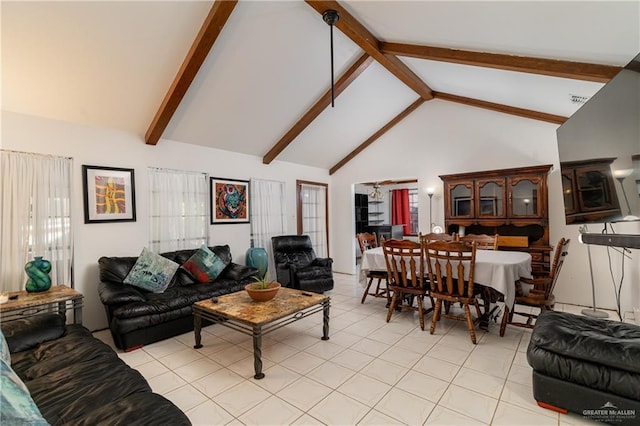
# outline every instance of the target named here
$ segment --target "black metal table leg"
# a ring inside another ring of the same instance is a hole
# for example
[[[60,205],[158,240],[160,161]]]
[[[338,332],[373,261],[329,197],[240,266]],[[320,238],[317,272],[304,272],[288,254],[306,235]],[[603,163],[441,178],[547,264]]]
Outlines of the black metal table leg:
[[[201,340],[201,318],[199,314],[195,312],[194,313],[194,326],[195,344],[193,348],[198,349],[202,347]]]
[[[322,340],[329,340],[329,315],[330,303],[327,299],[327,301],[323,302],[323,335]]]
[[[262,371],[261,350],[262,327],[258,325],[253,327],[253,337],[254,359],[254,366],[255,372],[254,379],[261,379],[265,377],[265,375]]]

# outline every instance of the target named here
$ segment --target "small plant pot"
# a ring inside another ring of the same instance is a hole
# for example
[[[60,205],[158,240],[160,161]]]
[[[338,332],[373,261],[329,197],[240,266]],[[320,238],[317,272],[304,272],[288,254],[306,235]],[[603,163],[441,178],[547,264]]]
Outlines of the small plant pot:
[[[269,288],[263,289],[257,288],[260,284],[256,283],[252,283],[245,286],[245,289],[250,297],[257,302],[261,302],[268,301],[274,298],[279,290],[282,284],[275,282],[271,282],[268,284]]]

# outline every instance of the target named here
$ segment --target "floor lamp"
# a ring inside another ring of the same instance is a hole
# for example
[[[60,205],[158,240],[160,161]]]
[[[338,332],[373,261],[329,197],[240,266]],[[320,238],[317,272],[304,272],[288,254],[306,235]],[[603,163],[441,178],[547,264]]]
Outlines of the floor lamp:
[[[430,225],[429,232],[433,232],[434,224],[432,220],[432,199],[435,192],[435,188],[431,187],[427,187],[425,190],[429,198],[429,221]]]
[[[592,298],[593,302],[592,309],[583,309],[581,312],[583,315],[598,318],[607,318],[609,315],[605,312],[596,310],[595,287],[592,268],[592,263],[590,249],[590,244],[587,244],[588,259],[592,290]],[[582,234],[587,232],[587,227],[588,226],[584,225],[579,228],[579,232]]]

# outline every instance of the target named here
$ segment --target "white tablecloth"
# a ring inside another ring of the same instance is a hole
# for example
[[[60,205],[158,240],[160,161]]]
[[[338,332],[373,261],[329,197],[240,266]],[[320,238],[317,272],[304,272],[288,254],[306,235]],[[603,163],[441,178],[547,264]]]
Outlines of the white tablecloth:
[[[531,257],[528,253],[516,251],[509,251],[477,250],[474,277],[474,282],[494,289],[504,295],[505,303],[509,308],[513,307],[515,296],[515,283],[520,277],[531,278]],[[363,252],[360,275],[361,282],[365,281],[367,270],[386,270],[386,266],[382,246]]]

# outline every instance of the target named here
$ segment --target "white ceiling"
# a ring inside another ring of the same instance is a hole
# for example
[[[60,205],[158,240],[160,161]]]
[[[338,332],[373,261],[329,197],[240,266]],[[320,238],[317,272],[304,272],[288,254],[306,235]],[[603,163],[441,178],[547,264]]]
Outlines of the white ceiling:
[[[82,2],[2,2],[2,109],[85,124],[108,127],[139,134],[142,139],[212,4],[204,1]],[[330,86],[329,29],[317,12],[302,1],[240,1],[166,130],[162,138],[262,156],[288,131]],[[380,40],[621,66],[627,64],[640,50],[640,2],[513,2],[351,1],[339,3]],[[337,98],[335,108],[328,108],[276,159],[329,169],[419,97],[381,66],[375,62]],[[570,94],[592,96],[603,84],[409,58],[401,58],[432,90],[568,117],[580,106],[569,101]],[[336,78],[362,54],[362,50],[338,30],[334,32]]]

